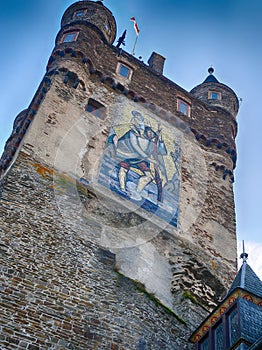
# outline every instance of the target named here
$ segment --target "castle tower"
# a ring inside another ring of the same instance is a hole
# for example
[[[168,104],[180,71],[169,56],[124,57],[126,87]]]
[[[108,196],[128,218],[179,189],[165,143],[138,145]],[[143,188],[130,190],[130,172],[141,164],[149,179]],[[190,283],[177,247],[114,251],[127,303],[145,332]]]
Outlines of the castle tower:
[[[197,86],[190,91],[196,97],[207,104],[212,107],[218,107],[222,108],[228,112],[232,118],[236,118],[239,106],[238,98],[232,89],[224,84],[220,83],[213,74],[215,70],[212,68],[208,68],[209,75],[202,84]]]
[[[204,82],[189,92],[163,76],[164,57],[154,51],[147,65],[113,45],[116,33],[116,25],[114,17],[101,1],[78,1],[66,10],[47,67],[46,73],[30,105],[15,118],[13,133],[8,140],[0,162],[1,176],[1,236],[3,251],[3,295],[4,301],[2,317],[3,333],[0,344],[6,348],[51,349],[192,349],[188,337],[195,327],[216,306],[221,295],[226,292],[235,274],[236,242],[233,186],[236,157],[235,135],[236,129],[237,98],[230,88],[218,82],[212,74]]]
[[[70,6],[66,11],[63,16],[61,23],[61,30],[58,35],[56,42],[56,44],[59,43],[61,36],[65,35],[65,34],[75,30],[78,32],[80,27],[81,35],[85,30],[84,26],[91,28],[99,34],[101,39],[105,41],[106,43],[111,44],[114,42],[116,34],[116,23],[114,18],[109,10],[105,7],[101,1],[92,2],[84,0],[86,1],[79,1]],[[90,41],[90,37],[86,37],[87,42]],[[84,40],[84,37],[81,39]]]

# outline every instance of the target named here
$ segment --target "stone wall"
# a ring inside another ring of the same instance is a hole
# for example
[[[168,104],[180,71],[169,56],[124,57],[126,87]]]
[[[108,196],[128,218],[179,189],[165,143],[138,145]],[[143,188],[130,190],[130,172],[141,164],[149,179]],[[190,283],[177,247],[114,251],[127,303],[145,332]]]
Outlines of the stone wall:
[[[120,54],[116,48],[101,40],[101,33],[90,26],[72,21],[58,33],[57,44],[48,63],[47,72],[32,102],[17,124],[6,148],[2,159],[1,210],[3,306],[1,345],[5,349],[155,349],[191,349],[188,336],[225,293],[234,276],[236,250],[234,198],[232,184],[236,155],[234,139],[231,128],[234,118],[222,109],[208,106],[174,83],[154,72],[142,62],[124,52]],[[176,167],[179,184],[178,220],[175,225],[112,191],[99,183],[99,174],[112,124],[120,109],[124,111],[138,110],[150,119],[154,128],[161,123],[167,141],[172,132],[180,136],[181,157]],[[85,110],[90,97],[106,107],[103,120]],[[127,62],[133,69],[132,81],[125,80],[116,73],[117,62]],[[74,29],[76,25],[80,32],[76,43],[60,43],[64,30]],[[191,114],[189,118],[177,110],[177,99],[182,97],[191,103]]]
[[[0,345],[1,349],[140,349],[192,349],[187,340],[190,333],[203,315],[203,310],[198,304],[185,297],[180,307],[187,305],[184,309],[175,313],[163,306],[155,296],[148,294],[142,284],[134,282],[117,272],[114,254],[102,249],[98,243],[100,238],[101,228],[95,217],[102,222],[105,214],[100,208],[99,199],[83,185],[78,184],[78,197],[74,193],[74,183],[67,176],[56,174],[58,184],[58,176],[60,183],[59,191],[68,205],[67,211],[60,213],[53,182],[54,171],[37,163],[21,154],[1,185],[1,277],[2,281],[1,292],[1,326]],[[94,202],[88,218],[75,210],[76,202],[79,197],[84,201]],[[159,242],[163,240],[167,242],[169,238],[160,235]]]

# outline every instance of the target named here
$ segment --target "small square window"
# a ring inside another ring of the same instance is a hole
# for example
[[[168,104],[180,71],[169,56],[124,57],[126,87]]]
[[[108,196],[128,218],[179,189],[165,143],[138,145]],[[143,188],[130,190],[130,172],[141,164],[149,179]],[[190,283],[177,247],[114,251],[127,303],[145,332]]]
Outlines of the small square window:
[[[90,98],[86,107],[86,111],[92,114],[98,118],[101,119],[105,119],[106,115],[106,109],[104,105],[95,100],[91,98]]]
[[[68,42],[72,42],[77,40],[78,34],[80,32],[67,32],[69,33],[65,33],[62,38],[62,42],[64,43]]]
[[[130,71],[130,69],[123,65],[120,65],[119,74],[126,78],[128,78]]]
[[[78,11],[77,12],[76,11],[74,15],[76,16],[74,17],[80,17],[84,15],[84,11]]]
[[[190,114],[190,105],[186,102],[179,99],[178,100],[178,109],[177,107],[178,111],[179,111],[183,114],[187,116],[191,115]]]
[[[117,69],[117,73],[121,76],[127,79],[131,79],[132,73],[132,69],[127,66],[126,65],[122,63],[118,63]]]
[[[221,100],[221,93],[216,91],[208,91],[208,99],[217,100]]]

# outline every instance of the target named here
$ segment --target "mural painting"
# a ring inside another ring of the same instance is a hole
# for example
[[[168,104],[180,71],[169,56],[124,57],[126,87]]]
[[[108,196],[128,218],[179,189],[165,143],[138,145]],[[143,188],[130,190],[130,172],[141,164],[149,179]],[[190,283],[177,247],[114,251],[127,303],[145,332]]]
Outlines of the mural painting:
[[[131,108],[133,106],[124,106],[115,110],[113,122],[110,131],[100,170],[98,181],[101,184],[122,197],[136,204],[147,211],[158,216],[173,226],[177,226],[180,184],[181,134],[177,129],[172,130],[159,123],[150,113]]]

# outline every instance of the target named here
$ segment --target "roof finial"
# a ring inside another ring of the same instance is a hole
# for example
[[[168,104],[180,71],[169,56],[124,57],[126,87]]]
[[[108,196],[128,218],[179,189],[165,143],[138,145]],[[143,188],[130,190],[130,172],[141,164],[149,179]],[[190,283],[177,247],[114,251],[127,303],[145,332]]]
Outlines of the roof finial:
[[[241,259],[243,259],[243,263],[247,261],[248,255],[245,251],[245,249],[244,240],[242,241],[243,245],[243,252],[240,256]]]
[[[211,76],[214,72],[214,68],[212,66],[208,69],[208,72]]]

